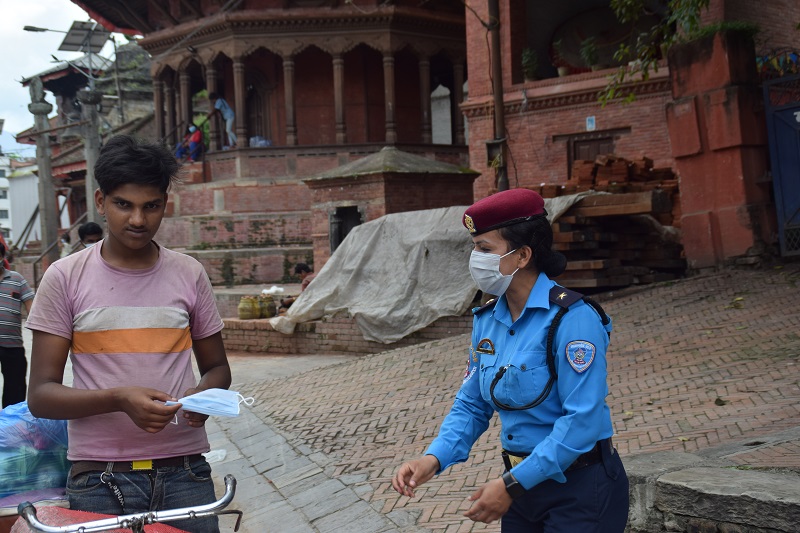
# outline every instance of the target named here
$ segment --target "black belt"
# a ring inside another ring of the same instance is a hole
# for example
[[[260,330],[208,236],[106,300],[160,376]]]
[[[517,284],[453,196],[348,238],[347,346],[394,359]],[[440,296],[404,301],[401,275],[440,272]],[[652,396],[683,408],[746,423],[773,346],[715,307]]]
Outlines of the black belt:
[[[613,452],[613,446],[611,437],[596,442],[595,446],[590,450],[580,455],[565,471],[565,473],[598,463],[602,461],[602,448],[606,446],[609,452]],[[506,469],[510,471],[515,466],[530,454],[521,454],[514,452],[503,451],[502,456]]]
[[[203,454],[195,454],[187,456],[178,456],[160,459],[133,461],[106,462],[102,461],[73,461],[69,476],[73,477],[86,472],[105,472],[111,463],[111,472],[125,473],[129,472],[150,471],[165,467],[177,467],[184,466],[188,460],[189,463],[204,459]]]

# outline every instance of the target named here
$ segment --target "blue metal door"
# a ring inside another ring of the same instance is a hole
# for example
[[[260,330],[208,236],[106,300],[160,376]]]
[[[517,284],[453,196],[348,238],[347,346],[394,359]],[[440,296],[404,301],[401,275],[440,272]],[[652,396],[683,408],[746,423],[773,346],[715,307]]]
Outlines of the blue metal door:
[[[784,256],[800,255],[800,76],[792,76],[765,82],[764,89],[770,153],[781,253]]]

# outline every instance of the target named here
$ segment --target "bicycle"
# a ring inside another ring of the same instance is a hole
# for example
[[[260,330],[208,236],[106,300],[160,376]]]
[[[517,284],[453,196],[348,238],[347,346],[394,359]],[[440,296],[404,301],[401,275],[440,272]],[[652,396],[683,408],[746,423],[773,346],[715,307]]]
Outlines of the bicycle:
[[[243,512],[239,510],[224,510],[232,501],[235,493],[236,483],[235,477],[229,474],[224,477],[225,491],[222,497],[215,502],[195,507],[189,507],[160,511],[152,511],[123,515],[64,526],[49,526],[39,521],[33,504],[27,501],[19,504],[18,513],[25,521],[31,530],[43,533],[92,533],[120,529],[129,529],[134,533],[144,533],[144,526],[154,524],[186,519],[191,519],[214,515],[237,514],[237,519],[233,531],[238,531],[241,523]]]

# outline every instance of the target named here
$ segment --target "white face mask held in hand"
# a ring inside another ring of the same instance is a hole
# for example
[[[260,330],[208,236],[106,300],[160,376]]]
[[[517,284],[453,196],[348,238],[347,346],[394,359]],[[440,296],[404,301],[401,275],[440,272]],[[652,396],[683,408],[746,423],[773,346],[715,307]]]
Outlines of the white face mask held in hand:
[[[240,414],[239,404],[243,403],[248,406],[254,405],[254,397],[245,398],[236,391],[218,388],[213,388],[198,392],[180,399],[176,402],[168,401],[165,405],[171,405],[182,404],[182,410],[213,416],[219,416],[236,417]]]

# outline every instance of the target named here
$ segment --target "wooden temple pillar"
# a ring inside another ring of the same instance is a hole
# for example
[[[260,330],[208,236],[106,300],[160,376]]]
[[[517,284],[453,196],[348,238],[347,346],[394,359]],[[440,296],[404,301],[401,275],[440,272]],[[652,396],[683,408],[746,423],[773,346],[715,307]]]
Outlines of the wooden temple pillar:
[[[209,149],[212,151],[218,151],[221,147],[219,140],[219,131],[217,115],[214,115],[209,122],[209,137],[210,145]],[[218,91],[217,71],[213,63],[206,65],[206,89],[208,94],[214,93]]]
[[[179,85],[180,99],[179,118],[181,125],[180,131],[178,133],[180,138],[182,137],[185,129],[191,120],[191,98],[190,91],[191,79],[189,73],[183,69],[179,74]]]
[[[236,116],[234,123],[235,133],[238,139],[236,146],[240,148],[249,146],[249,141],[247,137],[246,104],[245,68],[243,58],[240,56],[233,59],[234,89],[235,107],[234,111]]]
[[[295,69],[293,56],[285,56],[283,60],[284,86],[284,91],[286,115],[286,142],[287,146],[293,146],[297,145],[296,112],[295,106],[294,89],[295,76],[294,78]]]
[[[385,143],[394,144],[397,142],[397,136],[395,118],[395,61],[391,52],[386,52],[383,56],[384,84],[385,116]]]
[[[336,144],[346,144],[347,140],[344,107],[344,60],[340,54],[333,55],[333,71],[334,93],[335,117]]]
[[[163,93],[164,83],[155,77],[153,80],[153,99],[155,123],[156,137],[159,142],[164,142],[165,129],[164,102]]]
[[[419,61],[420,93],[421,113],[421,124],[422,128],[421,136],[422,143],[428,144],[432,143],[431,104],[430,64],[429,57],[422,57]]]
[[[163,87],[164,100],[166,105],[166,137],[165,141],[167,145],[174,146],[175,142],[175,93],[173,89],[170,85],[165,83]]]

